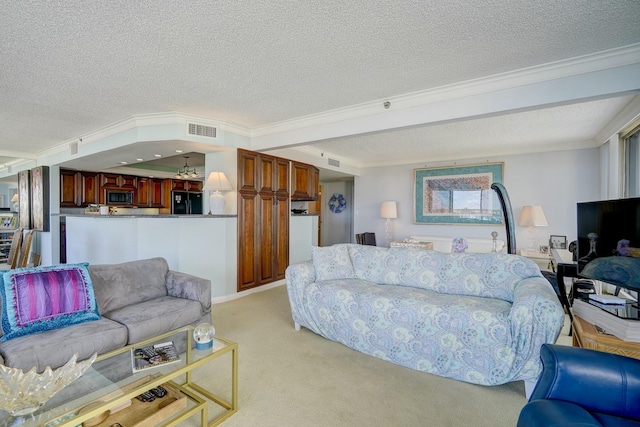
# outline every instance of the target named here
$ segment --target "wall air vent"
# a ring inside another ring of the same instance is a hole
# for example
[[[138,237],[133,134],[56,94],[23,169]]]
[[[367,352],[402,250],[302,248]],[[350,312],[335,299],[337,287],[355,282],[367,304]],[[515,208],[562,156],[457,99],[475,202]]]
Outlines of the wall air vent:
[[[340,167],[340,161],[335,159],[328,158],[328,165],[336,167]]]
[[[202,125],[193,123],[188,123],[188,134],[191,135],[201,136],[216,139],[217,137],[217,127],[209,126]]]

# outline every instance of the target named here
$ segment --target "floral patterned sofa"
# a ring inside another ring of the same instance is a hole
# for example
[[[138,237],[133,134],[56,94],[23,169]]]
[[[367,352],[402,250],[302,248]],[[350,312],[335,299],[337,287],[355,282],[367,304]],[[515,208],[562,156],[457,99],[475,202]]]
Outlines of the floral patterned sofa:
[[[339,243],[331,247],[313,248],[311,260],[290,265],[286,272],[287,289],[296,330],[303,326],[326,338],[343,344],[355,350],[417,370],[480,385],[496,385],[524,379],[527,395],[531,392],[541,371],[540,350],[542,344],[555,342],[564,323],[564,312],[553,289],[534,262],[516,255],[489,253],[449,253],[401,248],[387,248]]]

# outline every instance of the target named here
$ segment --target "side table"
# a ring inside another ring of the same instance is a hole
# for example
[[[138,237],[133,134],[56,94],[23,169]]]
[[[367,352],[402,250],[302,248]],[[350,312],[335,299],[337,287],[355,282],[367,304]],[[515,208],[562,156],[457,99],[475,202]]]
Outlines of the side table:
[[[573,329],[573,346],[601,351],[625,356],[640,359],[640,343],[624,341],[612,335],[607,334],[598,329],[594,325],[575,315],[574,314],[572,323]]]

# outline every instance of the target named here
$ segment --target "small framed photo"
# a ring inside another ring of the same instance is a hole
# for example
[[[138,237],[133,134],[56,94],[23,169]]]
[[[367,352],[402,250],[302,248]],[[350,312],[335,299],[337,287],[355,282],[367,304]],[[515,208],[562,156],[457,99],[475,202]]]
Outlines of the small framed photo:
[[[566,236],[556,235],[551,235],[550,238],[549,242],[549,246],[550,248],[559,249],[567,249],[567,240]]]
[[[539,252],[543,254],[548,254],[549,252],[549,246],[545,245],[541,245],[539,249]]]

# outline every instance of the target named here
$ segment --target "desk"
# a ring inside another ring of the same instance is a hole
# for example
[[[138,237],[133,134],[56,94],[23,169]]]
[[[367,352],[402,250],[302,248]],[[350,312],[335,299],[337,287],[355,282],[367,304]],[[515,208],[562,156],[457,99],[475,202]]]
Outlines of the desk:
[[[592,324],[577,316],[573,316],[572,326],[574,330],[573,339],[573,346],[596,350],[625,356],[640,359],[640,343],[624,341],[612,335],[607,334],[599,330]]]

